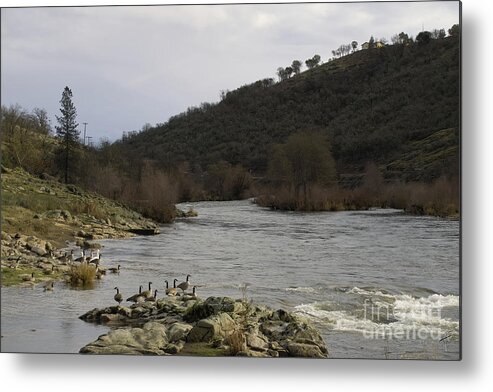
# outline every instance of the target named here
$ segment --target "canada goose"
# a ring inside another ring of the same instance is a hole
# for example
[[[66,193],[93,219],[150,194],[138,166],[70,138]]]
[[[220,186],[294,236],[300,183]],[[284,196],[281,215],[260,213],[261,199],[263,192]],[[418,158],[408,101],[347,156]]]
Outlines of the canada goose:
[[[60,264],[71,264],[74,260],[74,250],[71,250],[70,254],[67,253],[69,252],[63,252],[65,253],[57,258]]]
[[[118,273],[120,272],[120,268],[121,266],[119,263],[117,267],[112,267],[107,269],[112,273]]]
[[[96,271],[96,278],[98,279],[102,279],[102,278],[104,274],[102,271],[100,271],[98,266],[97,265],[95,269]]]
[[[174,287],[173,288],[169,288],[168,282],[167,280],[165,281],[166,285],[166,295],[171,296],[176,296],[177,294],[177,290],[176,285],[177,279],[173,279],[175,280],[173,281]]]
[[[34,282],[35,280],[34,272],[29,275],[23,275],[22,278],[23,281],[29,281]]]
[[[117,292],[116,293],[114,296],[114,300],[120,305],[123,300],[123,296],[122,295],[119,291],[119,288],[117,287],[113,288],[116,289]]]
[[[46,275],[53,275],[55,272],[55,265],[52,265],[51,269],[48,268],[43,270],[43,273]]]
[[[193,289],[192,294],[190,294],[184,295],[183,300],[188,300],[197,299],[196,290],[196,286],[193,286]]]
[[[81,252],[81,256],[73,260],[73,261],[77,262],[81,262],[85,261],[84,251],[82,249]]]
[[[11,265],[10,268],[17,269],[19,264],[20,264],[21,256],[19,256],[16,261],[15,264],[16,265]]]
[[[54,287],[54,283],[53,281],[49,281],[48,283],[47,281],[43,287],[43,291],[53,291]]]
[[[137,302],[137,298],[142,296],[142,290],[143,286],[141,284],[139,287],[139,293],[137,294],[135,294],[130,297],[126,299],[126,301],[131,302]]]
[[[151,288],[152,282],[148,282],[148,290],[145,291],[140,294],[146,298],[148,298],[152,297],[152,292]]]
[[[156,301],[157,297],[157,293],[158,291],[156,288],[154,291],[154,295],[145,299],[145,301],[151,302],[152,301]]]
[[[184,292],[183,293],[190,287],[189,279],[191,276],[192,275],[187,275],[186,277],[186,281],[181,283],[176,287],[180,289]]]

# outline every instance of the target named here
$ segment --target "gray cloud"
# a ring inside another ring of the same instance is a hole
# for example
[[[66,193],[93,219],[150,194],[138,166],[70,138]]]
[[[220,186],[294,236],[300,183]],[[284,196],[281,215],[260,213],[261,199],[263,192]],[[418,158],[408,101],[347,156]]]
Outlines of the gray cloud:
[[[326,61],[331,55],[331,50],[354,40],[362,43],[372,36],[389,38],[400,30],[415,36],[421,29],[448,28],[459,20],[459,2],[438,1],[434,2],[392,3],[306,4],[119,7],[85,7],[2,9],[2,57],[2,105],[18,103],[27,109],[45,107],[54,119],[63,87],[67,85],[72,88],[80,122],[89,122],[88,130],[95,138],[108,137],[113,140],[121,136],[122,131],[139,129],[145,122],[156,123],[161,122],[193,105],[218,100],[220,90],[232,89],[265,77],[274,77],[277,67],[289,65],[293,59],[305,60],[317,53]]]

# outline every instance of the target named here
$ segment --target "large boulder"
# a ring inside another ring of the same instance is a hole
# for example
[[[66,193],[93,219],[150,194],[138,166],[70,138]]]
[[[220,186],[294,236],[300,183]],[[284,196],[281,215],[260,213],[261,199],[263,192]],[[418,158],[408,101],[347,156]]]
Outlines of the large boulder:
[[[192,343],[197,342],[210,342],[219,339],[223,339],[234,331],[237,327],[237,323],[226,313],[222,313],[217,315],[214,315],[205,319],[198,321],[196,325],[192,328],[187,337],[187,341]]]
[[[167,355],[167,352],[170,348],[168,342],[165,325],[155,322],[148,322],[141,328],[134,328],[126,329],[122,328],[110,331],[109,333],[101,336],[94,342],[88,344],[81,349],[79,353],[92,354],[117,354],[140,355]]]
[[[234,299],[227,297],[208,297],[205,301],[196,303],[189,307],[184,316],[184,320],[188,322],[193,322],[215,315],[222,313],[238,314],[244,311],[245,307],[241,301],[235,301]]]
[[[287,350],[291,356],[297,357],[320,358],[327,358],[327,353],[322,351],[321,347],[315,344],[301,343],[291,342],[286,345]]]
[[[181,340],[186,340],[187,336],[192,328],[193,328],[192,325],[184,323],[179,322],[175,322],[177,323],[173,323],[168,329],[167,332],[168,338],[170,343],[175,343]]]

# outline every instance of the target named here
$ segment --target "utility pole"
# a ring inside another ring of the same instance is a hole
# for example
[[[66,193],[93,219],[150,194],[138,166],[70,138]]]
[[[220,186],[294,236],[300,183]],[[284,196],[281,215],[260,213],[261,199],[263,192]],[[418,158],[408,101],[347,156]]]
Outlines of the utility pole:
[[[84,128],[84,137],[83,144],[86,145],[86,127],[88,123],[87,122],[83,122]]]

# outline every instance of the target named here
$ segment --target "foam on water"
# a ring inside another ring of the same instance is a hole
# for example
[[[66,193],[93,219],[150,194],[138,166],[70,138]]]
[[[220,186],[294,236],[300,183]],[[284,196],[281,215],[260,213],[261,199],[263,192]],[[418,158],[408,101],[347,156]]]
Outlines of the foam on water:
[[[329,301],[322,301],[306,304],[302,304],[295,307],[295,312],[311,319],[317,323],[333,330],[388,335],[394,335],[401,332],[407,336],[414,336],[418,333],[422,336],[439,339],[444,336],[457,337],[459,332],[459,321],[442,316],[442,310],[446,307],[459,307],[459,297],[454,295],[447,295],[433,294],[426,297],[420,297],[416,298],[409,295],[401,294],[392,295],[380,290],[366,290],[356,287],[345,292],[349,294],[362,294],[365,298],[360,308],[352,309],[344,309],[338,308],[337,304]]]
[[[307,293],[314,293],[317,291],[312,287],[289,287],[284,289],[285,291],[289,291]]]

